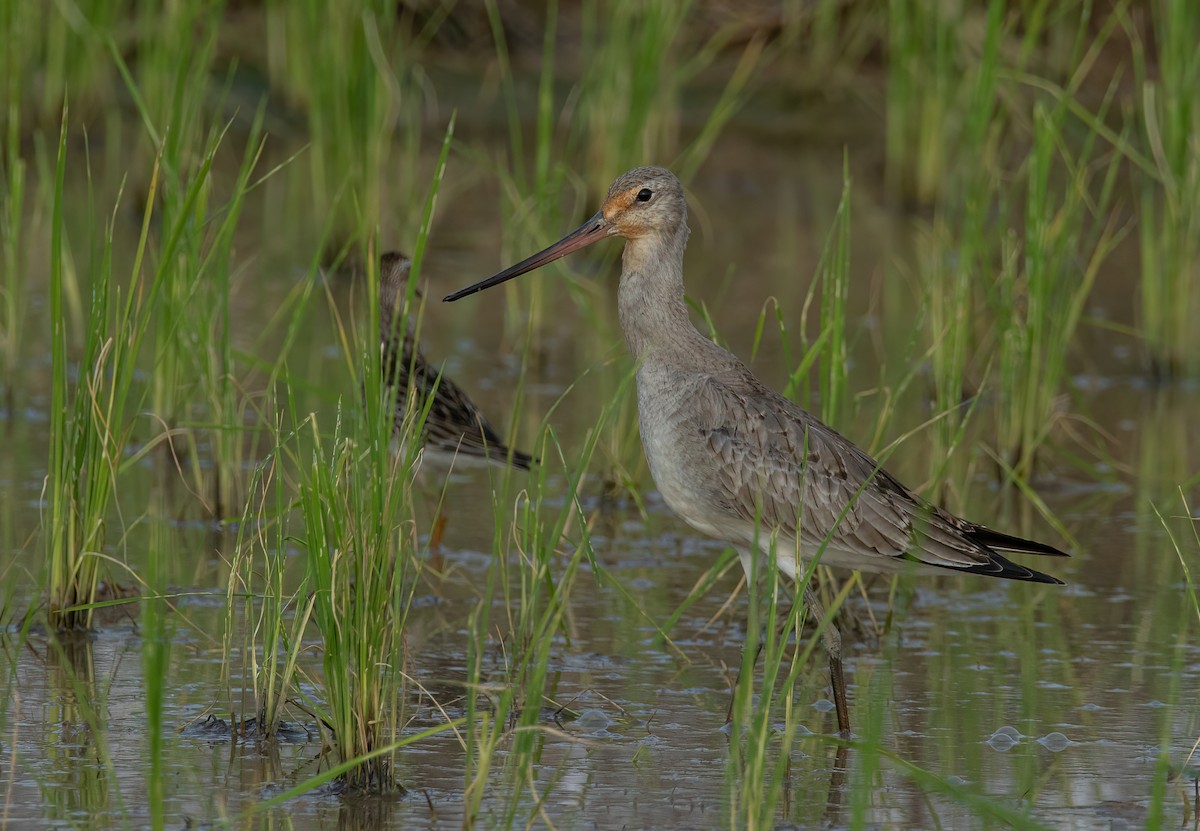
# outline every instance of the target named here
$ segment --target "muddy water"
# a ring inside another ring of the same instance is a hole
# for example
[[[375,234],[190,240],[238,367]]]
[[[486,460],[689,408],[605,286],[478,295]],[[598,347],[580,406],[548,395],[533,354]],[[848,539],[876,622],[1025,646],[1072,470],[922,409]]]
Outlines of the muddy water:
[[[1068,450],[1038,475],[1034,488],[1077,543],[1073,559],[1044,565],[1069,583],[1063,588],[1000,584],[982,579],[901,579],[894,595],[877,580],[848,606],[864,633],[848,638],[848,670],[856,725],[900,762],[854,747],[839,761],[829,740],[801,735],[791,753],[778,827],[968,828],[988,825],[971,794],[1055,828],[1141,828],[1151,820],[1159,788],[1167,824],[1177,828],[1188,809],[1190,783],[1164,780],[1159,751],[1182,763],[1197,733],[1200,656],[1180,562],[1149,505],[1179,514],[1174,491],[1200,464],[1192,439],[1200,392],[1194,387],[1153,388],[1140,374],[1136,342],[1091,334],[1082,337],[1069,408],[1107,458],[1093,470],[1071,463],[1080,448],[1066,432],[1056,437]],[[730,795],[755,792],[729,774],[728,687],[744,633],[745,603],[731,571],[671,631],[677,651],[660,645],[649,620],[664,623],[723,548],[676,522],[650,491],[646,519],[627,501],[608,502],[594,536],[597,554],[628,595],[580,576],[550,666],[552,704],[569,704],[577,718],[556,720],[549,705],[532,781],[514,789],[498,760],[480,824],[592,829],[730,827]],[[269,748],[231,742],[203,719],[240,709],[241,680],[223,667],[224,591],[235,532],[205,519],[161,458],[152,456],[130,473],[120,501],[131,530],[109,544],[137,570],[169,540],[169,583],[182,592],[171,620],[171,659],[164,719],[169,827],[203,827],[227,817],[245,828],[461,828],[466,752],[449,732],[423,742],[400,755],[398,774],[409,795],[391,802],[357,802],[319,791],[256,814],[255,805],[318,771],[320,744],[302,712],[291,740]],[[140,630],[134,618],[115,613],[94,637],[59,645],[35,630],[25,645],[12,633],[6,642],[14,680],[6,707],[0,785],[8,827],[143,827],[151,820],[144,800],[148,752]],[[740,135],[734,130],[691,185],[694,234],[687,267],[690,293],[707,304],[731,349],[748,357],[763,298],[771,293],[796,323],[840,189],[840,149]],[[411,696],[412,731],[454,714],[466,673],[467,616],[481,595],[492,539],[486,476],[456,475],[445,544],[446,578],[418,591],[408,631],[411,672],[429,692]],[[867,147],[855,159],[852,388],[869,391],[907,368],[898,361],[912,332],[903,287],[915,269],[909,239],[923,221],[886,206],[874,185],[878,169]],[[613,270],[598,275],[588,321],[553,274],[544,277],[548,304],[518,432],[529,443],[540,417],[587,368],[594,374],[561,401],[553,422],[567,444],[581,442],[625,360],[613,309]],[[0,455],[0,540],[11,609],[36,601],[38,515],[47,453],[48,341],[32,330],[19,406],[5,413],[5,452]],[[427,348],[501,422],[512,405],[521,325],[497,316],[504,294],[429,309]],[[461,157],[452,163],[426,270],[436,296],[493,272],[500,263],[498,196],[477,184],[490,178]],[[286,180],[255,195],[243,234],[272,241],[246,260],[237,288],[238,345],[264,355],[272,348],[255,338],[265,318],[302,276],[308,249],[296,253],[276,236],[293,195]],[[955,494],[972,518],[1058,543],[1061,538],[1027,501],[997,489],[983,453],[969,450]],[[315,309],[291,370],[334,394],[353,395],[326,311]],[[1127,322],[1131,251],[1120,251],[1102,281],[1091,311]],[[817,735],[833,730],[821,666],[814,664],[796,692],[800,724]],[[928,476],[929,437],[918,431],[892,458],[891,469],[915,483]],[[753,366],[773,385],[789,372],[778,339],[768,336]],[[866,394],[841,426],[854,438],[870,436],[876,397]],[[928,416],[920,396],[910,396],[887,439]],[[34,259],[31,320],[46,317],[44,264]],[[933,787],[904,762],[950,783]],[[335,282],[337,300],[347,303],[354,288]],[[307,666],[317,671],[315,638]],[[598,481],[587,497],[600,505]]]

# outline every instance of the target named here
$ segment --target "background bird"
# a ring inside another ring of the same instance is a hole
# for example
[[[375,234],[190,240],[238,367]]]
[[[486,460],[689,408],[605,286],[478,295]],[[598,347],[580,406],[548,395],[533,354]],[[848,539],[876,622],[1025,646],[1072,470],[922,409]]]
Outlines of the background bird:
[[[401,435],[410,395],[418,395],[414,405],[420,410],[432,396],[422,431],[425,458],[443,468],[484,464],[510,465],[521,470],[528,470],[535,461],[531,455],[509,447],[503,438],[457,383],[439,368],[431,365],[416,343],[414,325],[403,309],[412,261],[404,254],[395,251],[382,254],[380,268],[380,329],[383,352],[382,364],[384,383],[395,388],[395,406],[394,435]]]

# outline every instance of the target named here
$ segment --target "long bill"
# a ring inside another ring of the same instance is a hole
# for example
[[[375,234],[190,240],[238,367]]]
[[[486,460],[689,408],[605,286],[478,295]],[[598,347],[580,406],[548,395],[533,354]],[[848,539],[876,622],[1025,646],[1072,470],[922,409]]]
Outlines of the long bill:
[[[598,212],[590,218],[579,228],[544,250],[482,281],[443,297],[443,302],[451,302],[500,284],[574,252],[608,236],[606,232],[609,226],[602,213]]]

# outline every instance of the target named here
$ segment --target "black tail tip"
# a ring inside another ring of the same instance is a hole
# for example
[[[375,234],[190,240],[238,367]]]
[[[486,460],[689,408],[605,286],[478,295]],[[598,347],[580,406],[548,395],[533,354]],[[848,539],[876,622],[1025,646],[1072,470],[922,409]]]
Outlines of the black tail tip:
[[[535,466],[540,464],[540,459],[536,457],[518,450],[512,449],[504,460],[516,469],[524,471],[529,471]]]
[[[973,525],[967,533],[973,542],[992,550],[1016,554],[1029,554],[1042,556],[1069,557],[1068,553],[1048,544],[999,532],[981,525]]]

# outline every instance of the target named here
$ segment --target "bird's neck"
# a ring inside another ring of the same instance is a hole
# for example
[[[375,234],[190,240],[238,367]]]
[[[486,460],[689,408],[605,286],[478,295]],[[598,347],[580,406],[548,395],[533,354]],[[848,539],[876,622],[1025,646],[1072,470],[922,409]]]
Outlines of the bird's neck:
[[[642,358],[648,350],[686,349],[691,340],[702,337],[691,323],[685,301],[682,270],[683,253],[689,233],[685,222],[673,235],[653,235],[627,240],[622,259],[622,273],[618,297],[620,321],[630,350],[635,358]]]

